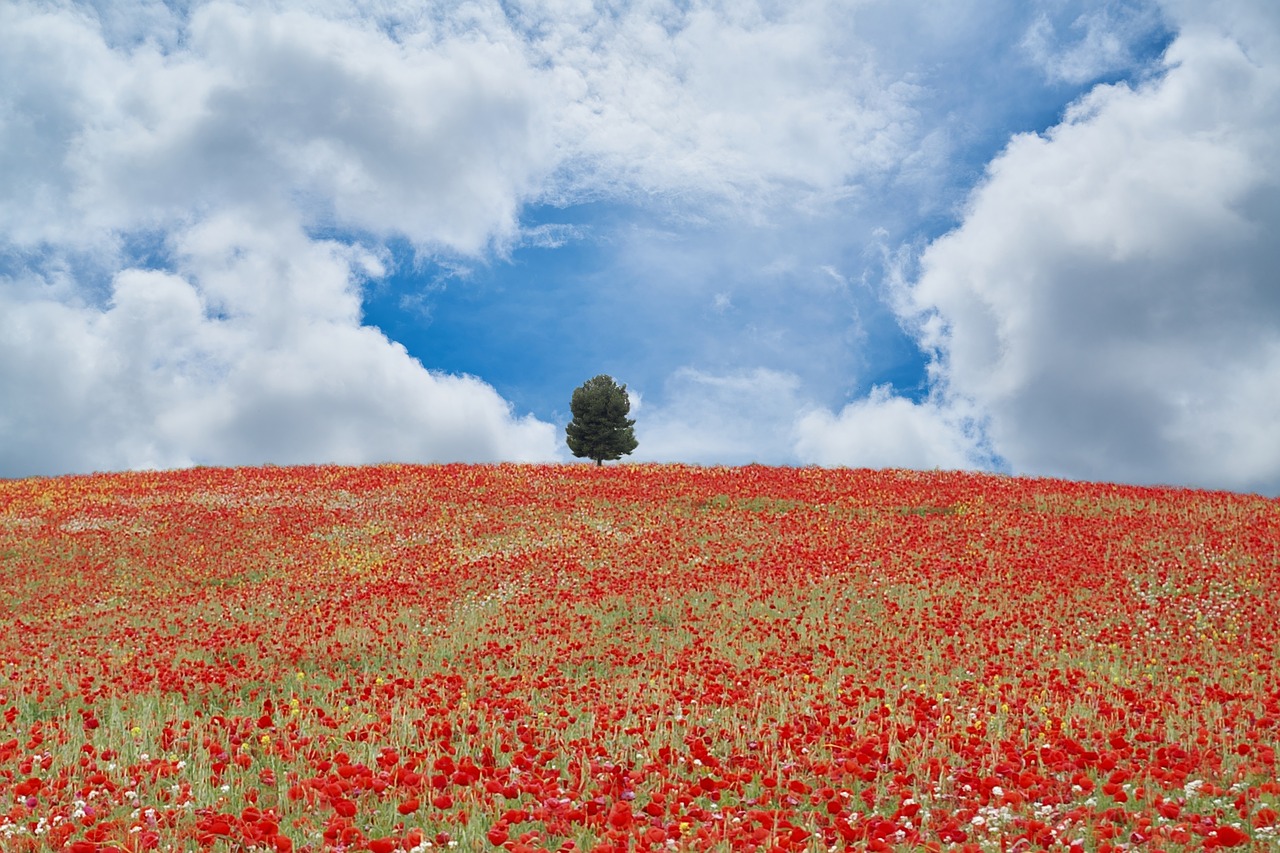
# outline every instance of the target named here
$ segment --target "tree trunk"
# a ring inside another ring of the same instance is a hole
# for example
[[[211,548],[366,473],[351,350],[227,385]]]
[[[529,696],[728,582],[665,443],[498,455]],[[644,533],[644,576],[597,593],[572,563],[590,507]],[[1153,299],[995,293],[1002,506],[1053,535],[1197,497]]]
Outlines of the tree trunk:
[[[597,459],[596,461],[597,467],[601,467],[602,465],[603,460],[601,459]]]

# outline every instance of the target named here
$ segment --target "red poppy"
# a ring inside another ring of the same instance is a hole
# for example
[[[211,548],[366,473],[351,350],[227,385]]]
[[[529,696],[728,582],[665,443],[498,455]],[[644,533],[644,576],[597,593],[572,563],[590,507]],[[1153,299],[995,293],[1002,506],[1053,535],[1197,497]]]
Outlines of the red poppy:
[[[1228,825],[1220,825],[1213,829],[1205,840],[1205,847],[1233,847],[1245,844],[1249,841],[1249,836],[1235,827]]]

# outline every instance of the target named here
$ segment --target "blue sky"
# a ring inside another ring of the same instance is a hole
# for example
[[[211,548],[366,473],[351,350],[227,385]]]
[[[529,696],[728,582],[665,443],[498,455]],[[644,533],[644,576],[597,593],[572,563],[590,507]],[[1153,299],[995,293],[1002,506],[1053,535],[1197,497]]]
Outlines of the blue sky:
[[[474,460],[569,461],[562,434],[573,387],[602,371],[629,385],[637,418],[638,460],[992,469],[1027,474],[1280,492],[1280,261],[1269,237],[1280,223],[1280,163],[1271,141],[1280,127],[1280,11],[1268,0],[810,0],[783,2],[523,0],[452,2],[137,2],[11,2],[0,11],[0,477],[205,464]]]

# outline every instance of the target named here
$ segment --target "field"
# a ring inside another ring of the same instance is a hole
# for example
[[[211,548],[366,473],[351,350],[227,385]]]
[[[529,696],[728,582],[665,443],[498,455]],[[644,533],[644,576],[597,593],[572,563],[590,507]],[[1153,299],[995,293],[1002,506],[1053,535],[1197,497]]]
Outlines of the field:
[[[1280,850],[1280,615],[1280,502],[1252,496],[962,474],[638,465],[207,469],[0,482],[0,851],[128,851],[749,850],[1057,851]]]

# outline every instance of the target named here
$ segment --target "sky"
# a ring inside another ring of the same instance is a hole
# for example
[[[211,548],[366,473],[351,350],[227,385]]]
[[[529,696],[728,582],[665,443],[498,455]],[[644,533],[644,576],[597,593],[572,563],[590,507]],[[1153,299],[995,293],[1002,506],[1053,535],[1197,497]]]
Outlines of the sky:
[[[0,3],[0,477],[199,465],[573,460],[563,440],[572,389],[601,372],[628,386],[641,461],[995,470],[1013,474],[1280,493],[1280,67],[1280,5],[1271,0],[339,0],[97,0]]]

